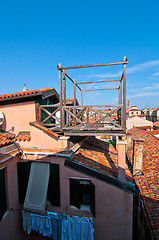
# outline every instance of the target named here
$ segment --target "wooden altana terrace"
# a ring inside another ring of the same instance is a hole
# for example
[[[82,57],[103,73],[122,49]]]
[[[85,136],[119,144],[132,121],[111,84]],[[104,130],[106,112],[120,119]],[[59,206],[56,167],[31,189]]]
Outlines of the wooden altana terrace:
[[[41,105],[41,109],[47,113],[48,115],[42,122],[43,125],[48,127],[54,131],[60,132],[67,136],[93,136],[100,135],[104,136],[108,135],[115,136],[120,136],[125,135],[126,129],[126,65],[128,62],[126,57],[123,57],[123,61],[119,62],[115,62],[107,63],[86,65],[74,66],[63,67],[61,63],[57,66],[59,73],[59,103],[51,105]],[[76,80],[71,78],[65,71],[72,69],[86,68],[97,67],[112,66],[114,65],[123,65],[123,72],[119,78],[120,79],[107,80],[91,81],[87,81],[76,82]],[[118,95],[117,97],[118,101],[116,104],[104,105],[83,105],[83,96],[85,92],[94,91],[112,91],[117,89]],[[111,83],[111,81],[118,84],[116,88],[104,88],[82,89],[80,86],[84,84],[86,85],[102,83]],[[71,105],[67,104],[66,95],[66,89],[68,80],[72,82],[74,91],[74,98]],[[76,92],[78,89],[80,92],[81,98],[80,105],[76,98]],[[46,121],[51,118],[55,121],[51,124],[46,124]],[[50,107],[54,110],[51,114],[46,108]]]

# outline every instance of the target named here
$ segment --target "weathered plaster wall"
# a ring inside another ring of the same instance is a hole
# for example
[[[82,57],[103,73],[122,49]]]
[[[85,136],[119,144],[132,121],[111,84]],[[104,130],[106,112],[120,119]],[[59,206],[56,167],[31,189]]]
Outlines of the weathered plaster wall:
[[[132,194],[126,192],[114,186],[81,173],[65,166],[64,165],[64,159],[59,157],[50,157],[51,162],[58,163],[60,164],[60,183],[61,207],[54,207],[49,204],[48,209],[59,212],[73,214],[71,215],[88,216],[92,216],[92,214],[84,211],[74,209],[70,207],[70,196],[69,177],[74,177],[89,178],[95,186],[95,194],[96,216],[95,222],[94,229],[95,227],[94,239],[97,240],[105,239],[118,240],[125,240],[132,239],[132,231],[133,209],[133,198]]]
[[[130,129],[136,126],[136,127],[147,126],[151,126],[152,130],[153,128],[153,122],[146,120],[136,116],[137,117],[135,117],[128,119],[127,118],[126,124],[126,128],[129,129]]]
[[[17,134],[21,131],[30,131],[30,127],[29,122],[31,122],[36,121],[35,104],[34,100],[30,102],[27,102],[14,104],[4,105],[5,106],[0,106],[0,110],[3,112],[5,119],[5,120],[2,126],[2,129],[7,131],[12,130],[10,131],[16,134]]]

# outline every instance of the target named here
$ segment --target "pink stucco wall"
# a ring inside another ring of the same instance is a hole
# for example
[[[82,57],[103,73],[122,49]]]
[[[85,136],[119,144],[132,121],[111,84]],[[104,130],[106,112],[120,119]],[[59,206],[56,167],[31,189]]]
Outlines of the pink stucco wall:
[[[52,163],[56,163],[60,164],[60,193],[61,203],[60,207],[55,207],[47,204],[47,210],[57,211],[63,213],[68,213],[72,215],[84,216],[88,216],[93,217],[92,213],[75,209],[70,207],[70,194],[69,179],[70,177],[89,178],[95,186],[95,197],[96,213],[96,217],[94,227],[95,228],[94,237],[95,240],[107,239],[116,240],[132,240],[132,232],[133,210],[133,195],[122,190],[109,184],[86,175],[65,166],[64,165],[64,158],[51,156],[41,159],[43,161],[51,161]],[[33,156],[29,158],[33,160]]]
[[[69,181],[69,177],[89,178],[95,186],[95,196],[96,216],[94,228],[95,228],[94,239],[97,240],[105,239],[118,240],[125,240],[132,239],[132,230],[133,202],[133,198],[132,194],[130,194],[118,188],[104,182],[96,179],[89,176],[73,170],[70,168],[64,166],[64,159],[58,157],[51,160],[53,162],[60,163],[60,183],[61,205],[59,208],[53,208],[57,211],[66,212],[66,208],[68,213],[82,216],[84,215],[89,216],[93,214],[82,211],[70,208],[70,194]]]
[[[2,126],[2,129],[7,131],[12,130],[10,131],[16,134],[17,134],[21,131],[30,131],[30,127],[29,122],[31,122],[36,121],[35,108],[35,102],[33,101],[29,102],[27,102],[15,104],[11,104],[2,106],[0,106],[0,110],[3,112],[5,119],[5,120]]]
[[[66,149],[67,147],[68,142],[67,139],[60,139],[56,140],[52,137],[47,134],[41,130],[33,126],[30,126],[31,136],[30,146],[45,149],[51,149],[53,150]]]
[[[107,239],[116,240],[127,240],[132,239],[132,230],[133,202],[133,198],[132,194],[126,192],[114,186],[81,173],[65,166],[64,165],[64,158],[51,156],[40,159],[43,161],[47,161],[60,164],[60,193],[61,203],[60,207],[54,207],[47,203],[46,209],[63,213],[68,213],[74,215],[84,216],[88,216],[93,217],[90,212],[83,211],[76,209],[70,208],[70,194],[69,179],[70,177],[89,178],[95,186],[95,194],[96,216],[94,227],[95,228],[94,237],[95,240]],[[14,157],[13,159],[6,162],[0,164],[0,168],[4,166],[8,167],[7,168],[7,180],[8,206],[9,212],[7,216],[0,222],[0,240],[10,240],[14,239],[18,240],[23,239],[50,239],[41,236],[37,233],[33,232],[29,235],[23,231],[22,226],[22,217],[21,215],[22,205],[19,205],[18,196],[17,173],[17,165],[18,157]],[[34,156],[30,157],[27,158],[34,160]]]
[[[19,227],[19,207],[18,194],[17,175],[17,162],[19,161],[19,157],[17,156],[16,156],[2,163],[0,163],[0,169],[4,167],[6,167],[6,172],[5,170],[6,178],[6,184],[7,204],[7,210],[8,208],[7,214],[0,222],[0,239],[2,240],[17,239],[17,231]]]

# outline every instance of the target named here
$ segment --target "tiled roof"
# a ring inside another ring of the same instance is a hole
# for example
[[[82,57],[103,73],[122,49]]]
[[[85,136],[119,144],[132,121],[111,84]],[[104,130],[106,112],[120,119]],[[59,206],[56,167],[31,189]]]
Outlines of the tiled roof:
[[[79,149],[74,156],[73,160],[88,167],[96,170],[111,177],[117,177],[117,171],[118,173],[117,164],[117,151],[113,146],[112,144],[102,141],[93,137],[89,137]],[[128,168],[126,168],[126,176],[127,180],[132,181],[131,174]]]
[[[153,125],[159,127],[159,121],[157,121],[153,123]]]
[[[20,132],[19,133],[15,140],[18,141],[30,141],[31,138],[30,133],[31,132],[22,131]]]
[[[12,140],[7,138],[5,134],[6,133],[0,133],[0,147],[8,145],[12,143]]]
[[[156,130],[148,131],[148,133],[153,135],[158,134],[159,134],[159,129]]]
[[[66,104],[73,104],[74,102],[74,98],[70,98],[66,99]]]
[[[69,104],[73,105],[74,103],[74,98],[69,98],[67,99],[66,100],[66,104],[68,104],[69,106]],[[76,100],[76,105],[79,105],[77,98]]]
[[[54,87],[49,87],[51,88],[46,88],[31,90],[19,92],[7,94],[4,94],[0,95],[0,99],[9,99],[17,97],[25,96],[30,95],[35,95],[37,94],[45,91],[54,89]]]
[[[59,137],[59,135],[58,134],[50,130],[38,122],[30,122],[30,125],[35,127],[41,130],[50,136],[56,139],[57,141]]]
[[[158,189],[159,183],[159,139],[158,139],[152,135],[147,131],[141,130],[135,127],[127,132],[132,135],[133,138],[140,138],[144,139],[143,160],[143,175],[137,176],[134,177],[135,181],[138,186],[143,199],[144,204],[148,214],[152,229],[157,240],[159,236],[159,187]],[[132,158],[132,151],[129,152],[129,157]]]

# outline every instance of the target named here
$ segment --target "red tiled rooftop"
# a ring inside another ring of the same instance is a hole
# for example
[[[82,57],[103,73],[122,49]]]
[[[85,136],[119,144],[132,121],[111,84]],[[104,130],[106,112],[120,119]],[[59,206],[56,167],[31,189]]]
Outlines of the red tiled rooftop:
[[[153,123],[153,125],[159,127],[159,121],[157,121]]]
[[[13,142],[12,141],[12,140],[7,138],[5,134],[6,133],[0,133],[0,147],[5,146]]]
[[[159,187],[158,189],[159,183],[159,139],[158,139],[152,135],[147,131],[142,130],[135,127],[127,132],[132,135],[133,138],[140,138],[144,139],[143,160],[143,175],[137,176],[134,177],[135,181],[138,186],[143,199],[144,204],[147,211],[153,232],[157,240],[158,239],[157,237],[159,233]],[[129,152],[129,156],[132,160],[132,151]]]
[[[153,135],[158,134],[159,134],[159,129],[156,130],[148,131],[148,133]]]
[[[30,141],[31,138],[30,133],[31,132],[27,132],[21,131],[23,132],[19,132],[19,133],[15,140],[18,141]]]
[[[0,95],[0,99],[8,99],[16,97],[31,95],[34,95],[39,93],[42,92],[49,90],[51,90],[55,88],[53,87],[49,87],[51,88],[46,88],[31,90],[19,92],[7,94],[4,94]]]
[[[117,177],[118,168],[117,161],[117,151],[112,144],[102,141],[93,137],[89,137],[79,149],[76,153],[73,160],[85,166],[96,170],[101,172],[102,173],[112,177]],[[128,168],[126,168],[126,176],[127,180],[132,181],[131,174]]]

